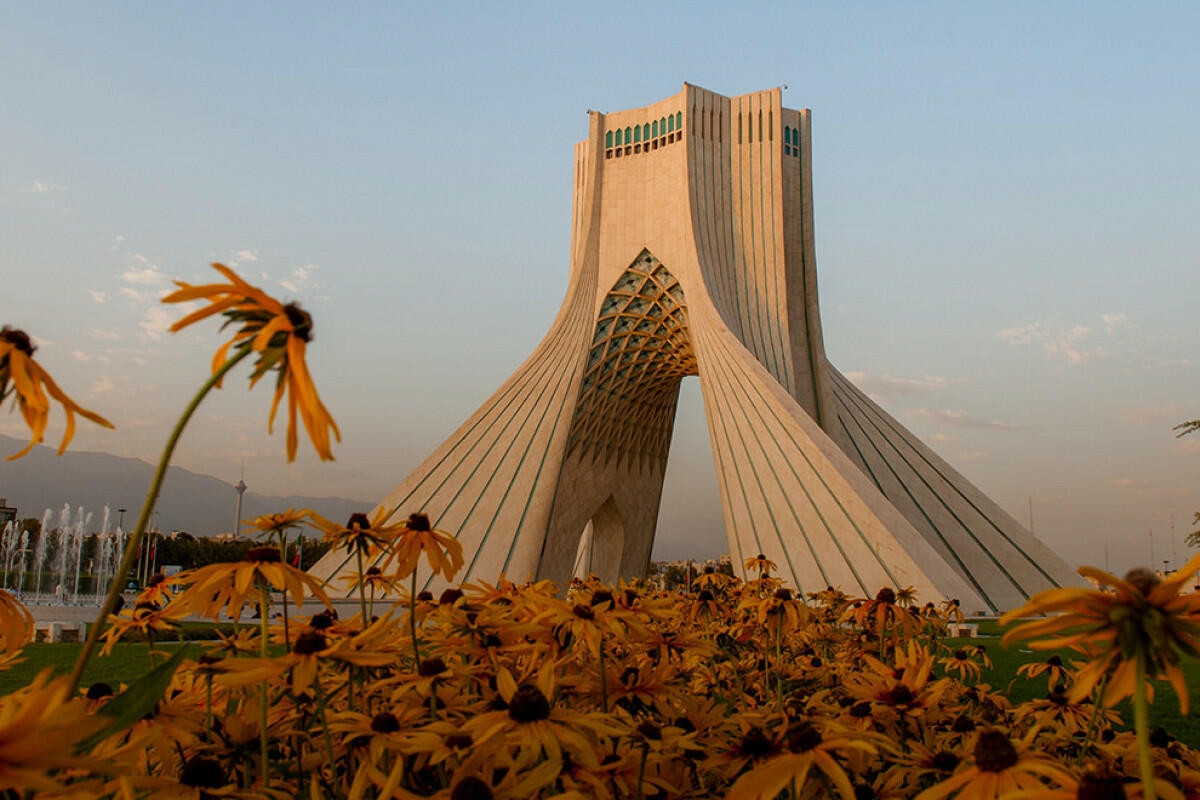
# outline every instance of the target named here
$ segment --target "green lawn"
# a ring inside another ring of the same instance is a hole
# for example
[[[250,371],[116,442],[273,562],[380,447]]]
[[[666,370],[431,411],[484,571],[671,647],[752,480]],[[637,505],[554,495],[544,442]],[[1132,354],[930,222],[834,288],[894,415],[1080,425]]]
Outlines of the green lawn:
[[[1071,650],[1045,651],[1033,651],[1022,644],[1006,648],[1001,645],[999,624],[994,620],[975,620],[980,626],[980,637],[974,638],[944,640],[947,645],[954,648],[973,645],[983,645],[993,663],[993,669],[984,671],[982,681],[1005,691],[1014,703],[1047,696],[1047,681],[1044,675],[1032,681],[1017,676],[1017,670],[1022,664],[1044,661],[1056,653],[1067,664],[1081,657]],[[1200,748],[1200,722],[1195,715],[1182,716],[1174,691],[1166,681],[1158,681],[1155,685],[1155,696],[1151,711],[1151,726],[1162,726],[1173,736],[1193,748]],[[1193,704],[1200,703],[1200,662],[1186,662],[1183,667],[1189,694]],[[1132,727],[1132,703],[1126,702],[1117,706],[1127,727]]]

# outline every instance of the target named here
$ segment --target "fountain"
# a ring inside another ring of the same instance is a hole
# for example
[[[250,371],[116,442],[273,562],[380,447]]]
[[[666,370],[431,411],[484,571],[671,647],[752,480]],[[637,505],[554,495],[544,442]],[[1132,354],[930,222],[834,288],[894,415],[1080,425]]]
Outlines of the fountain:
[[[4,571],[3,589],[16,595],[31,605],[72,606],[99,605],[111,581],[116,579],[127,535],[119,526],[110,532],[111,510],[105,506],[93,556],[85,572],[82,556],[94,515],[80,507],[72,511],[70,504],[64,504],[58,515],[58,525],[52,528],[53,511],[46,509],[41,520],[41,527],[32,546],[30,532],[20,528],[13,522],[6,523],[0,531],[0,563]],[[27,587],[29,569],[36,574],[32,587]],[[47,572],[51,584],[46,587]]]

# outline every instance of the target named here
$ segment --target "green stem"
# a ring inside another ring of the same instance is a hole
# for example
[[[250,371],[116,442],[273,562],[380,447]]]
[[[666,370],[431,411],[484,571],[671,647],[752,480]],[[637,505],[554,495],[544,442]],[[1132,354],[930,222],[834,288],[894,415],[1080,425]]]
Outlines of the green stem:
[[[79,689],[83,673],[95,650],[102,629],[115,608],[126,576],[133,567],[170,461],[181,434],[200,403],[211,389],[239,362],[253,351],[249,346],[240,350],[214,373],[193,398],[178,421],[165,446],[141,511],[135,530],[127,542],[125,552],[111,584],[109,591],[77,659],[70,678],[70,684],[67,696],[73,696]]]
[[[268,716],[267,687],[266,679],[259,682],[260,710],[260,779],[264,788],[268,788],[270,784],[269,761]],[[269,619],[269,588],[265,581],[259,583],[260,628],[261,632],[260,654],[264,659],[268,657]]]
[[[1138,761],[1144,800],[1156,800],[1156,793],[1154,783],[1154,771],[1149,734],[1149,711],[1145,688],[1145,655],[1138,654],[1136,664],[1136,680],[1134,694],[1134,718],[1138,751]]]
[[[608,714],[608,694],[607,689],[606,666],[604,648],[604,636],[601,634],[599,646],[599,660],[600,684],[602,695],[602,712]]]
[[[358,590],[360,602],[360,608],[362,620],[361,624],[364,631],[369,626],[369,619],[367,615],[367,606],[365,594],[364,577],[362,550],[356,547],[357,570],[358,576]]]
[[[776,662],[777,694],[777,708],[781,713],[783,710],[783,673],[782,650],[782,620],[777,620],[776,641]]]
[[[637,800],[643,800],[644,797],[643,786],[644,777],[648,751],[649,748],[647,744],[643,744],[641,749],[642,751],[639,765],[637,783],[637,792],[636,794]]]
[[[414,671],[419,670],[421,662],[416,627],[416,587],[417,577],[415,569],[411,577],[410,606],[410,628],[415,658],[415,662]]]

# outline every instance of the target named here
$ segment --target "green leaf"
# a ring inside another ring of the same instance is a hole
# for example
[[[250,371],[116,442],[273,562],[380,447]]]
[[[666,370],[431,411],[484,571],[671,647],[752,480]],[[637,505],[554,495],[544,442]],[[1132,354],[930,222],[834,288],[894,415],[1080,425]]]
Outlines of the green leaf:
[[[178,667],[187,654],[186,648],[180,646],[169,659],[152,670],[126,689],[123,693],[113,698],[100,708],[99,713],[114,720],[111,724],[79,743],[78,752],[86,752],[102,740],[131,726],[152,711],[165,694]]]

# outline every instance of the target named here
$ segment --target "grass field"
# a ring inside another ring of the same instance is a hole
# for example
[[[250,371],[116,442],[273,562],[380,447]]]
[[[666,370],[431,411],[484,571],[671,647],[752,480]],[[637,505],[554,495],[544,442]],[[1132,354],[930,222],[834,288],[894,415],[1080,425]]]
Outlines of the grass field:
[[[1047,696],[1047,682],[1044,676],[1032,681],[1017,676],[1017,669],[1024,664],[1044,661],[1056,653],[1066,663],[1080,658],[1070,650],[1048,651],[1033,651],[1021,645],[1005,648],[1001,645],[999,624],[994,620],[978,621],[981,636],[977,638],[948,639],[944,642],[951,647],[984,645],[993,664],[993,670],[984,670],[981,681],[1005,692],[1014,703]],[[1155,701],[1151,708],[1151,726],[1161,726],[1173,736],[1193,748],[1200,748],[1200,720],[1193,715],[1183,716],[1173,690],[1164,680],[1155,684]],[[1200,702],[1200,662],[1186,662],[1183,667],[1189,694],[1194,704]],[[1132,705],[1127,702],[1117,705],[1127,728],[1132,726]]]

